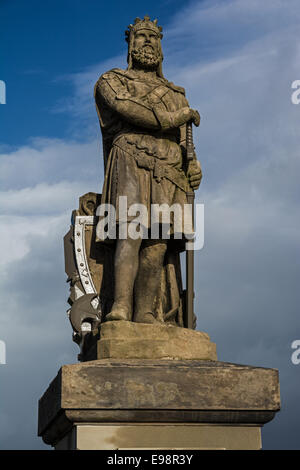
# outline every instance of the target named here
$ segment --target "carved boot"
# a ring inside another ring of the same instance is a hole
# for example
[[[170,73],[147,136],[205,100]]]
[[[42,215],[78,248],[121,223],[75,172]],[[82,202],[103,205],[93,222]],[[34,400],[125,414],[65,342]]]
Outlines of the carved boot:
[[[111,312],[106,316],[105,321],[115,321],[120,320],[127,321],[131,321],[132,313],[131,315],[131,311],[132,310],[125,307],[120,304],[115,303],[112,308]]]
[[[143,312],[137,312],[134,316],[134,322],[151,324],[158,323],[160,322],[155,318],[153,313],[151,312],[147,312],[141,313]]]

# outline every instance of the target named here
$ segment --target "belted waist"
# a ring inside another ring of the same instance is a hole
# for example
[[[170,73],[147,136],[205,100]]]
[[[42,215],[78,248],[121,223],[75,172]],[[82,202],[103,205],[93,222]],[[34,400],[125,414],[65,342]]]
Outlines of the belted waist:
[[[150,131],[152,130],[147,130],[147,135],[143,130],[135,129],[131,129],[127,128],[129,129],[122,129],[119,133],[115,134],[113,141],[114,144],[122,138],[126,138],[126,141],[135,139],[134,138],[134,137],[139,136],[145,136],[150,137],[150,136],[156,139],[162,139],[160,138],[171,140],[169,141],[177,142],[178,137],[176,132],[174,132],[174,130],[165,131],[157,130]]]
[[[138,166],[139,167],[144,169],[153,171],[153,176],[159,184],[164,177],[170,181],[183,191],[187,193],[190,189],[186,176],[183,170],[179,170],[166,164],[162,163],[158,156],[157,156],[147,148],[130,141],[126,139],[126,143],[129,144],[132,149],[126,149],[117,143],[121,139],[119,139],[113,143],[123,151],[127,153],[134,158]]]

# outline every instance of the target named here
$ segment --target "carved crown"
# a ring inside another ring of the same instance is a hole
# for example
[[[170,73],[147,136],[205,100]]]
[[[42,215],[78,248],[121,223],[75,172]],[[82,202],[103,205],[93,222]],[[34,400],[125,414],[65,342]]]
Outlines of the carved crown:
[[[152,23],[149,16],[145,14],[144,19],[137,18],[134,20],[134,24],[130,24],[125,32],[125,38],[128,43],[129,41],[130,35],[131,33],[135,33],[139,30],[144,29],[153,30],[161,40],[163,36],[162,31],[162,27],[157,25],[157,19],[155,19]]]

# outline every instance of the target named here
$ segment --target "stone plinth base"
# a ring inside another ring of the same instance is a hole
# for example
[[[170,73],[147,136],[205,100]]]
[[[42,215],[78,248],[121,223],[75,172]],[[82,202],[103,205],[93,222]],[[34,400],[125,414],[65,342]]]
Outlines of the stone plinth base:
[[[261,450],[261,431],[260,426],[244,426],[240,425],[232,426],[196,424],[191,423],[183,424],[170,424],[166,423],[154,424],[131,424],[94,424],[74,425],[71,431],[55,445],[55,450],[129,450],[133,449],[148,450],[250,450]]]
[[[57,448],[114,449],[137,448],[144,449],[185,448],[256,449],[260,447],[260,427],[272,419],[280,407],[278,370],[211,361],[181,360],[131,360],[100,360],[63,366],[39,402],[39,434],[45,442]]]
[[[167,359],[200,360],[217,360],[216,345],[210,341],[210,337],[207,333],[165,324],[145,324],[126,321],[111,321],[101,325],[100,336],[97,347],[97,359]]]

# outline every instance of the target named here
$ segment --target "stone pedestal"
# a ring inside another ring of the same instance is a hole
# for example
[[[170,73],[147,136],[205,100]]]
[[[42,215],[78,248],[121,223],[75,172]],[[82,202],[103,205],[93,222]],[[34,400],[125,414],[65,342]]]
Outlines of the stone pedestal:
[[[259,426],[247,426],[237,425],[233,426],[223,425],[210,425],[189,423],[183,424],[179,423],[173,424],[168,423],[128,424],[76,424],[68,434],[56,444],[55,450],[129,450],[134,449],[149,450],[261,450],[261,432]]]
[[[100,339],[97,345],[97,359],[162,359],[217,360],[216,344],[211,342],[207,333],[179,327],[168,324],[144,324],[126,321],[111,321],[101,325],[100,334]]]
[[[45,442],[59,449],[242,449],[259,449],[261,445],[260,430],[263,425],[272,419],[280,407],[278,370],[211,361],[192,360],[114,359],[103,359],[79,364],[63,366],[39,402],[39,434]]]

